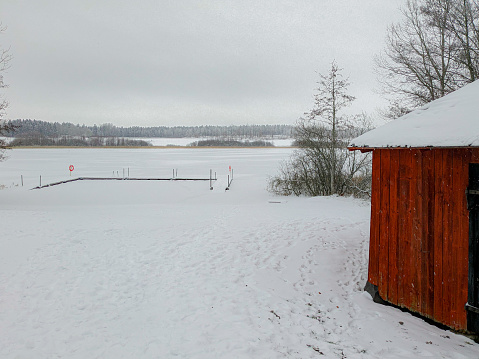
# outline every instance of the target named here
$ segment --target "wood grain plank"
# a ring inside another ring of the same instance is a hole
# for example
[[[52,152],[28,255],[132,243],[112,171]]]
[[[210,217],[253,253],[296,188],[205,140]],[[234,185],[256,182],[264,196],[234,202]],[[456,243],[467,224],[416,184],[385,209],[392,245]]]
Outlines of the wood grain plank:
[[[399,150],[395,150],[390,152],[390,175],[389,186],[390,184],[389,199],[390,203],[389,210],[389,266],[388,271],[389,275],[388,284],[388,300],[392,303],[396,305],[398,304],[398,238],[399,230],[398,232],[399,222],[398,210],[399,190]]]
[[[449,326],[453,326],[454,319],[454,315],[452,311],[452,299],[454,287],[452,276],[454,275],[453,271],[452,254],[453,249],[452,245],[453,239],[453,179],[453,151],[449,150],[445,152],[443,167],[444,165],[444,200],[443,223],[443,285],[443,323]]]
[[[390,150],[383,150],[381,154],[380,203],[380,213],[379,218],[380,222],[379,239],[379,282],[378,286],[380,295],[384,300],[388,301],[388,288],[389,274],[388,270],[389,262],[389,197],[390,166]]]
[[[422,178],[423,185],[422,208],[423,212],[422,253],[422,269],[421,286],[423,293],[421,304],[421,312],[429,318],[433,318],[434,312],[434,230],[434,206],[435,182],[434,161],[435,151],[430,150],[423,151],[422,161],[423,165],[422,169],[423,173]]]
[[[410,204],[411,207],[410,212],[412,224],[411,233],[410,254],[408,258],[408,262],[410,276],[409,301],[409,308],[415,312],[421,313],[420,305],[422,298],[421,278],[422,274],[422,252],[421,248],[422,244],[422,229],[423,225],[422,218],[422,161],[421,150],[411,150],[412,154],[411,181]]]
[[[460,277],[459,269],[460,265],[459,260],[461,229],[461,220],[460,216],[461,210],[460,206],[461,202],[459,198],[459,191],[462,182],[460,177],[461,169],[463,163],[460,150],[454,148],[453,152],[452,193],[452,232],[451,245],[452,251],[450,252],[452,269],[453,269],[450,273],[451,282],[450,285],[450,291],[451,313],[452,326],[457,329],[459,324],[458,321],[458,317],[459,275]]]
[[[411,238],[411,208],[410,204],[412,155],[410,149],[400,150],[399,157],[399,209],[398,213],[399,217],[398,255],[398,305],[409,308],[410,302],[410,274],[409,261]]]
[[[469,163],[473,153],[468,149],[457,149],[457,159],[455,184],[455,210],[458,222],[455,227],[457,227],[457,236],[454,243],[457,243],[457,249],[455,261],[457,262],[456,281],[456,291],[457,293],[455,306],[456,318],[456,329],[467,329],[467,314],[464,306],[467,302],[468,286],[468,267],[469,261],[468,257],[469,251],[469,214],[467,207],[465,192],[469,181]]]
[[[443,247],[444,239],[443,235],[444,227],[443,216],[445,201],[444,202],[445,181],[444,168],[445,154],[445,150],[441,149],[437,149],[435,152],[435,159],[434,163],[435,171],[435,184],[434,207],[434,225],[435,229],[434,234],[434,301],[433,316],[436,321],[443,322],[444,318],[443,310],[444,306],[443,301],[443,288],[444,284],[443,279]]]
[[[368,279],[369,282],[374,285],[378,285],[379,281],[378,279],[379,261],[379,246],[380,208],[380,183],[381,161],[381,154],[382,150],[376,150],[373,152],[372,167],[371,212],[370,237],[369,256]]]

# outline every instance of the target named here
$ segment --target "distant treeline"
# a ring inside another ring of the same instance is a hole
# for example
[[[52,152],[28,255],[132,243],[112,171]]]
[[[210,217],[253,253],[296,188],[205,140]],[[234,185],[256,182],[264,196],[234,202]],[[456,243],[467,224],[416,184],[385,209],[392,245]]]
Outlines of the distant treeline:
[[[72,137],[68,136],[54,137],[47,137],[39,135],[29,136],[22,137],[17,137],[8,144],[12,147],[25,146],[57,146],[100,147],[136,147],[151,146],[151,144],[142,140],[134,140],[126,138],[106,137]]]
[[[222,139],[210,139],[206,140],[195,141],[187,146],[195,147],[216,147],[214,146],[223,147],[272,147],[275,145],[270,142],[261,140],[253,141],[242,141]]]
[[[114,137],[118,138],[127,137],[150,138],[176,138],[195,137],[240,138],[249,139],[258,138],[291,137],[293,132],[294,126],[288,125],[237,125],[225,126],[180,126],[168,127],[164,126],[152,127],[142,127],[138,126],[126,127],[118,127],[112,124],[107,124],[88,126],[69,123],[48,122],[44,121],[27,119],[19,119],[8,122],[18,127],[15,131],[9,135],[12,137],[30,137],[39,136],[47,138],[52,138],[65,136],[84,137]]]

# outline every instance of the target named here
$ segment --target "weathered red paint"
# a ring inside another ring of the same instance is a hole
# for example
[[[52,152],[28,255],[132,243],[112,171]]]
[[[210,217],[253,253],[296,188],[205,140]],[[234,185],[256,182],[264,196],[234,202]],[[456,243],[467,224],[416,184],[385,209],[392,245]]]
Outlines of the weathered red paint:
[[[457,330],[467,330],[465,305],[467,301],[468,273],[469,219],[466,203],[465,191],[468,185],[468,163],[479,163],[479,148],[473,148],[411,148],[373,148],[373,175],[371,205],[370,256],[368,279],[370,283],[378,286],[379,293],[383,299],[395,305],[405,308]]]

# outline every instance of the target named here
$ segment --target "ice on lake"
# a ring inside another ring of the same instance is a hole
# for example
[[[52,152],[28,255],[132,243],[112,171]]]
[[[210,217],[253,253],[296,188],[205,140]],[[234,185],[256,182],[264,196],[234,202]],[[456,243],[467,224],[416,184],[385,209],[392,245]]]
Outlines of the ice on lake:
[[[408,358],[417,357],[478,358],[479,346],[467,338],[439,329],[396,309],[375,304],[369,295],[362,291],[367,274],[370,203],[350,198],[330,197],[315,198],[275,197],[266,191],[267,177],[276,173],[279,163],[290,155],[293,149],[15,149],[8,160],[0,164],[0,209],[3,226],[0,241],[0,358],[318,358]],[[71,164],[75,167],[71,177],[123,177],[123,169],[129,169],[131,177],[171,177],[174,168],[179,176],[208,177],[210,168],[218,174],[211,191],[208,182],[159,181],[82,181],[36,190],[40,174],[44,183],[69,179]],[[225,190],[230,165],[235,172],[230,191]]]

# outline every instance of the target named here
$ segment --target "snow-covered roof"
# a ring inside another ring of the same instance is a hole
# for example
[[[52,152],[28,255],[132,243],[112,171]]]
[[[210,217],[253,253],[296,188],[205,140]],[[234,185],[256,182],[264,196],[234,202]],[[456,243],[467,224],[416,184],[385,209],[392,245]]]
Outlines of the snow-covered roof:
[[[368,147],[373,148],[396,147],[462,147],[479,146],[479,80],[478,80],[456,91],[415,110],[410,113],[360,136],[352,140],[349,147]]]

